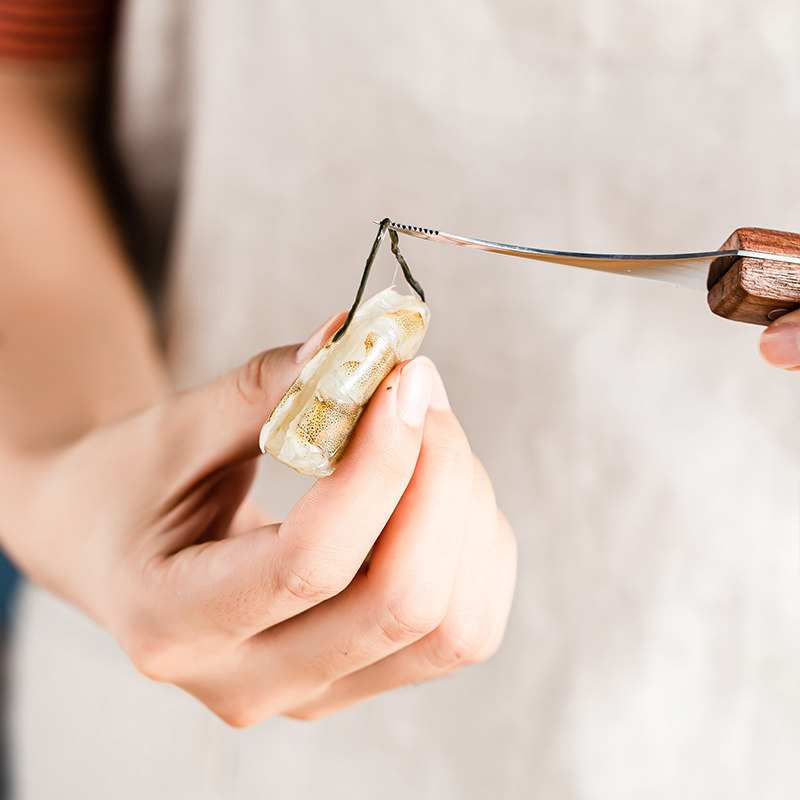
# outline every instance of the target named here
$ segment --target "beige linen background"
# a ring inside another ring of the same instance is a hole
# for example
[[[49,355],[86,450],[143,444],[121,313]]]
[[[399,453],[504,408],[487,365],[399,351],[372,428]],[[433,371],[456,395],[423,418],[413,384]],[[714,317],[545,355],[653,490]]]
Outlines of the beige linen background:
[[[542,798],[564,800],[795,798],[798,786],[798,466],[800,378],[770,369],[758,359],[755,328],[714,318],[701,295],[661,286],[405,240],[405,254],[427,291],[433,316],[425,351],[438,363],[460,417],[519,536],[521,576],[506,643],[494,660],[447,680],[403,690],[316,724],[275,719],[244,733],[230,730],[180,691],[138,677],[107,635],[47,594],[29,588],[22,598],[15,648],[12,723],[19,798],[459,798]],[[352,2],[133,0],[127,5],[120,61],[119,131],[124,153],[153,230],[169,240],[168,357],[180,386],[206,382],[262,348],[302,339],[329,315],[349,305],[375,229],[370,220],[384,216],[468,234],[553,248],[642,251],[716,248],[737,225],[800,228],[800,7],[795,0],[578,0],[424,0]],[[307,483],[272,463],[263,465],[256,495],[283,512]],[[385,253],[372,290],[390,282],[393,264]]]

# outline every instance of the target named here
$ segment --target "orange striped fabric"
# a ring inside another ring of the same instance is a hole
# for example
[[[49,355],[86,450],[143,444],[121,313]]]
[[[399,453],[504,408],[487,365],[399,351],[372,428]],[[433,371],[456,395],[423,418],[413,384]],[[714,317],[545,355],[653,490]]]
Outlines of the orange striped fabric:
[[[102,54],[108,46],[112,32],[116,0],[0,0],[0,57],[29,60],[73,60],[91,58]]]

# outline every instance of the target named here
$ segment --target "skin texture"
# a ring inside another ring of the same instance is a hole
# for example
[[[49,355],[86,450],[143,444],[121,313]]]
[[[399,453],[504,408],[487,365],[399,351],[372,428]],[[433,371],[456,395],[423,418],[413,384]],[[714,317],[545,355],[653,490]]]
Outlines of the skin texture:
[[[342,321],[336,318],[323,325],[303,348],[292,346],[267,351],[212,384],[182,394],[171,391],[147,307],[130,273],[95,176],[82,122],[94,86],[91,64],[32,68],[9,64],[0,67],[0,539],[12,558],[31,578],[70,601],[111,631],[143,675],[184,687],[232,726],[252,725],[277,712],[311,720],[400,685],[437,677],[492,655],[501,642],[513,596],[517,553],[512,531],[496,506],[492,486],[453,414],[434,364],[422,357],[398,366],[386,379],[369,404],[336,473],[317,482],[281,522],[246,499],[257,465],[259,427],[312,352]]]

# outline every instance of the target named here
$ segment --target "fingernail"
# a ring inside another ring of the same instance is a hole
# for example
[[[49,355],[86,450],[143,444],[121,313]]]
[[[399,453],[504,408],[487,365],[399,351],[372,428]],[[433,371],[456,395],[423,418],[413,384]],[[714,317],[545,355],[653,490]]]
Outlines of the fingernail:
[[[450,406],[448,396],[439,372],[431,361],[433,377],[432,388],[429,403],[429,407],[438,410],[450,410]]]
[[[428,405],[433,383],[433,371],[427,360],[417,359],[406,364],[400,373],[397,394],[397,405],[400,416],[408,424],[412,426],[418,426],[423,423]]]
[[[760,350],[763,357],[772,365],[786,369],[795,369],[800,367],[800,327],[788,321],[784,322],[779,321],[762,333],[760,341]]]
[[[306,360],[316,352],[338,329],[343,323],[346,316],[346,312],[339,312],[331,317],[311,334],[304,344],[297,350],[296,357],[296,361],[300,363]]]

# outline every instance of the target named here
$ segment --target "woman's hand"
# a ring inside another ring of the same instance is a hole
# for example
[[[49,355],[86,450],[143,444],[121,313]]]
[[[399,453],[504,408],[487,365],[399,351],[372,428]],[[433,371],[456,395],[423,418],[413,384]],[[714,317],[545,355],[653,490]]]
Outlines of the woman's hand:
[[[245,500],[256,468],[258,431],[267,414],[300,369],[295,346],[268,351],[213,384],[171,398],[115,424],[99,428],[55,454],[31,458],[4,475],[16,501],[0,513],[0,529],[15,560],[34,579],[73,602],[111,630],[139,670],[151,678],[181,685],[233,726],[248,726],[278,712],[313,719],[394,687],[439,676],[492,655],[503,635],[513,592],[516,559],[513,533],[496,507],[492,486],[450,409],[439,375],[427,358],[408,362],[394,370],[374,395],[335,474],[317,481],[279,524]],[[315,335],[318,342],[329,332],[330,324]],[[374,544],[368,568],[361,567]]]
[[[112,631],[141,672],[188,689],[232,725],[249,725],[277,712],[314,718],[393,687],[450,672],[461,664],[487,657],[497,646],[506,622],[515,578],[514,537],[496,508],[490,482],[469,449],[432,365],[423,359],[396,369],[374,396],[335,475],[317,481],[280,525],[246,500],[256,466],[258,433],[265,416],[300,370],[296,347],[270,351],[210,386],[166,399],[168,384],[147,307],[132,277],[95,173],[86,123],[97,64],[0,66],[0,264],[0,540],[16,562],[30,577],[76,604]],[[368,570],[360,567],[375,543]]]
[[[770,364],[789,370],[800,370],[800,310],[782,316],[774,322],[762,333],[760,341],[760,349],[763,356]]]

